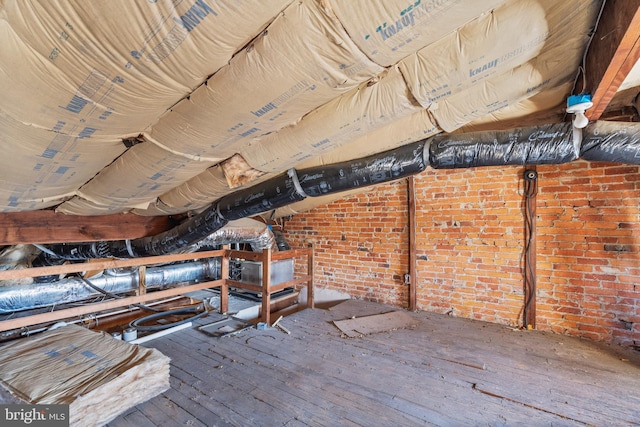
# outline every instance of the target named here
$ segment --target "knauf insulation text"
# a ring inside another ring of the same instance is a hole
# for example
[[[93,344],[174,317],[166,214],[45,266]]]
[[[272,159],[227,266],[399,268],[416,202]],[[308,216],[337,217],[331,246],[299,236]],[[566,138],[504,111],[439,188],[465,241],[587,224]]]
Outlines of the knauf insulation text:
[[[393,36],[402,32],[406,28],[415,26],[416,17],[420,17],[428,13],[432,10],[442,5],[447,0],[437,0],[421,4],[421,0],[417,0],[414,4],[409,4],[407,8],[403,9],[400,13],[401,18],[387,27],[387,21],[377,27],[375,31],[381,35],[383,41],[384,41]],[[369,34],[365,38],[369,38]]]
[[[2,405],[1,418],[0,416],[1,425],[6,426],[31,425],[34,426],[69,426],[69,405],[25,405],[14,404],[12,405]]]

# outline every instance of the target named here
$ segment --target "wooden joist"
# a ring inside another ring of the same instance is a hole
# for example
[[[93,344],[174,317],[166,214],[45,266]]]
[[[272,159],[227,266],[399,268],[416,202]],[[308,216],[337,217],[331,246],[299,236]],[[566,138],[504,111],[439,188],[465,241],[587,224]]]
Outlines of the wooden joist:
[[[0,245],[61,243],[84,242],[110,240],[133,239],[158,234],[171,228],[169,217],[147,217],[131,214],[117,214],[101,216],[77,216],[60,214],[50,210],[39,211],[8,213],[0,213]]]
[[[586,115],[590,120],[598,120],[609,104],[626,77],[640,57],[640,0],[606,0],[597,29],[586,56],[584,73],[585,85],[585,91],[591,93],[594,105],[591,109],[587,110]]]

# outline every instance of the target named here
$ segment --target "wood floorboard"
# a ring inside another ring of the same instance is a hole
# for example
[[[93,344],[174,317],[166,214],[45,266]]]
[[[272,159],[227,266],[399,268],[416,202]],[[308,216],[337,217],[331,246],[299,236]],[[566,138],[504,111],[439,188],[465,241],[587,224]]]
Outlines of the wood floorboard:
[[[353,401],[352,406],[367,410],[366,415],[377,412],[380,404],[384,404],[394,397],[388,391],[377,394],[377,398],[372,398],[378,388],[383,387],[383,383],[379,379],[389,374],[391,370],[388,366],[379,365],[379,372],[372,372],[362,366],[353,352],[344,353],[334,352],[334,356],[342,360],[349,360],[349,368],[345,369],[342,363],[337,364],[325,355],[321,356],[324,363],[308,367],[299,368],[299,372],[306,378],[314,378],[314,390],[321,389],[331,397],[338,396],[337,403]],[[299,355],[292,345],[286,355],[278,357],[290,360],[297,360],[301,366],[311,357],[306,351]],[[272,345],[263,345],[263,358],[270,357],[277,358],[272,354],[279,349]],[[377,421],[383,421],[391,415],[395,415],[393,406],[389,406],[389,410]],[[358,382],[360,387],[351,387],[354,381]],[[408,421],[392,419],[389,422]],[[366,369],[371,372],[363,373]],[[406,415],[401,412],[400,417]]]
[[[216,417],[222,418],[224,422],[233,425],[248,425],[245,417],[226,405],[224,401],[216,400],[212,393],[219,394],[215,387],[220,387],[220,384],[211,384],[211,389],[203,388],[196,388],[191,384],[197,384],[199,380],[191,376],[180,369],[177,369],[173,375],[180,378],[175,386],[172,385],[176,390],[187,396],[193,396],[189,398],[199,404],[204,408],[216,414]],[[206,424],[211,425],[208,419]],[[229,387],[227,384],[222,386]]]
[[[282,344],[270,342],[264,343],[256,342],[262,349],[254,349],[261,353],[258,357],[265,360],[274,361],[284,359],[298,366],[298,382],[293,382],[290,378],[287,382],[286,387],[295,387],[300,393],[300,386],[312,385],[310,392],[311,396],[318,396],[317,390],[320,389],[327,393],[323,393],[324,398],[335,400],[337,395],[336,404],[352,401],[352,406],[366,412],[362,414],[358,417],[370,417],[372,413],[378,412],[380,405],[390,400],[393,396],[380,394],[379,400],[373,399],[371,392],[351,388],[350,383],[360,377],[359,372],[354,379],[349,373],[351,370],[344,370],[342,365],[336,365],[323,354],[323,363],[312,367],[303,366],[310,357],[306,352],[301,353],[290,345],[286,357],[275,355]],[[389,421],[394,424],[399,421],[408,422],[409,420],[416,423],[417,419],[412,419],[400,410],[396,415],[392,404],[384,417],[375,417],[378,422],[384,421],[385,417],[396,416]],[[367,384],[368,388],[374,391],[383,385],[379,380],[372,378],[372,382]],[[339,356],[353,358],[351,352],[348,356]],[[310,382],[311,377],[314,381]]]
[[[624,414],[629,405],[638,407],[637,396],[629,395],[623,397],[610,392],[607,385],[612,379],[616,379],[615,373],[600,363],[590,367],[581,365],[568,368],[565,364],[564,376],[565,380],[558,382],[558,378],[549,369],[534,363],[527,369],[514,369],[508,365],[513,362],[513,357],[498,364],[495,357],[487,364],[483,362],[463,362],[447,358],[455,356],[439,353],[441,357],[436,356],[433,358],[460,364],[463,367],[474,367],[480,371],[467,370],[464,376],[467,381],[474,380],[479,383],[504,384],[510,378],[519,378],[529,384],[526,390],[529,395],[550,394],[546,399],[553,404],[547,410],[563,413],[568,416],[584,417],[586,411],[588,419],[601,416],[603,420],[616,421],[622,423],[628,423],[634,420],[627,418],[620,418],[618,414]],[[598,396],[609,394],[609,403],[607,407],[594,406],[589,404],[589,398],[585,399],[581,388],[576,389],[575,384],[583,384],[585,378],[589,378],[589,385]],[[375,341],[380,346],[392,343],[405,332],[398,331],[393,334],[380,334],[375,338],[368,339],[367,342]],[[521,396],[513,396],[519,401],[534,406],[543,403],[529,400]],[[587,357],[590,352],[595,356],[594,349],[586,349],[580,356]],[[581,401],[577,413],[573,408],[575,401]],[[421,348],[414,348],[416,342],[412,342],[407,349],[416,350]],[[617,380],[624,381],[629,377],[618,375]],[[604,381],[599,384],[594,380],[599,377]],[[439,369],[434,363],[428,362],[429,366]],[[560,359],[560,362],[567,363],[566,357]],[[409,351],[407,355],[416,354],[416,351]],[[542,355],[528,354],[532,356],[543,357]],[[568,383],[571,387],[560,387]],[[561,340],[566,337],[554,337]],[[551,387],[557,383],[559,387]],[[633,387],[630,382],[628,386]]]
[[[200,394],[195,395],[193,398],[188,397],[180,391],[179,391],[178,387],[170,389],[166,392],[166,396],[170,398],[172,402],[180,406],[184,409],[196,419],[204,425],[229,426],[230,424],[225,421],[213,412],[203,406],[199,402],[204,396]]]
[[[153,427],[156,425],[138,410],[134,412],[129,414],[124,417],[124,418],[129,426],[134,427]]]
[[[286,401],[272,404],[280,408],[290,402],[309,407],[310,405],[319,404],[313,407],[314,420],[303,420],[315,424],[319,417],[323,417],[325,423],[320,425],[325,425],[336,422],[335,409],[341,410],[340,405],[331,407],[326,405],[337,399],[332,396],[323,395],[322,401],[314,402],[318,395],[317,391],[322,385],[314,381],[310,392],[303,391],[299,386],[306,386],[307,382],[298,370],[293,370],[297,367],[282,358],[274,358],[261,351],[250,348],[240,341],[241,345],[232,340],[224,347],[236,356],[228,362],[223,369],[225,375],[232,376],[244,384],[250,384],[252,388],[251,395],[259,394],[265,402],[271,402],[275,399],[274,395],[283,397]],[[363,418],[367,414],[358,409],[345,415],[351,416],[354,412]],[[256,339],[264,342],[271,339],[259,335]],[[256,374],[247,378],[248,370]],[[338,398],[335,405],[343,402]],[[210,347],[207,351],[216,351]],[[277,376],[273,376],[273,372],[278,372]],[[296,417],[300,418],[301,414],[297,413]],[[208,349],[200,349],[200,353]],[[295,405],[293,409],[300,407]]]
[[[278,419],[278,415],[271,407],[264,407],[251,397],[250,390],[246,388],[246,383],[229,383],[201,373],[203,369],[198,369],[202,364],[201,360],[196,359],[189,372],[178,368],[174,375],[181,381],[177,386],[182,390],[187,389],[191,391],[197,402],[216,414],[223,408],[225,416],[221,419],[234,425],[253,425],[258,423],[254,418],[254,412]]]
[[[128,411],[121,415],[110,423],[109,425],[113,427],[153,427],[157,425],[150,420],[144,415],[136,409],[132,411]]]
[[[640,425],[640,354],[635,351],[547,333],[514,330],[505,326],[422,312],[408,313],[419,321],[415,328],[401,329],[355,338],[344,338],[332,321],[399,310],[394,307],[360,301],[347,301],[328,310],[307,309],[283,318],[281,324],[291,331],[290,336],[274,328],[263,331],[251,329],[229,337],[213,338],[191,328],[145,343],[171,357],[171,389],[125,413],[108,425],[112,427],[163,425],[218,426],[449,426],[486,425],[599,426]],[[206,317],[197,324],[208,323]]]
[[[168,426],[173,425],[186,425],[196,427],[206,426],[207,424],[195,419],[192,415],[182,408],[176,403],[172,401],[170,396],[165,393],[158,399],[153,399],[148,402],[163,413],[163,417],[159,424]],[[144,413],[148,417],[153,408],[149,407]]]
[[[109,424],[112,427],[132,427],[132,425],[128,417],[129,415],[135,413],[133,412],[141,413],[134,408],[134,411],[130,410],[125,412],[125,413],[119,415],[116,419],[111,421]],[[147,418],[146,420],[147,423],[151,423],[152,426],[153,424]]]
[[[256,345],[253,353],[243,358],[246,368],[251,369],[250,365],[254,365],[256,360],[260,360],[260,367],[268,365],[264,378],[273,373],[273,369],[277,369],[280,377],[289,378],[286,384],[282,384],[280,392],[287,393],[295,388],[297,394],[301,394],[300,383],[292,383],[290,377],[300,377],[300,373],[289,369],[304,364],[304,360],[300,359],[293,362],[284,358],[275,356],[272,352],[273,348],[264,344],[272,344],[274,335],[255,336],[250,342]],[[324,395],[334,399],[337,409],[341,411],[340,404],[344,404],[345,399],[353,401],[352,407],[358,408],[341,415],[345,418],[356,416],[359,421],[367,418],[372,411],[378,411],[377,402],[375,407],[365,408],[369,403],[370,399],[363,399],[361,395],[353,394],[346,396],[342,386],[337,392],[337,398],[331,393]],[[312,384],[313,388],[308,395],[304,395],[305,399],[311,399],[318,395],[317,390],[327,391],[331,385],[326,379],[322,382]],[[416,422],[418,419],[408,419],[405,414],[399,413],[397,418],[389,421],[389,425],[398,425],[398,421],[407,422]],[[239,347],[235,349],[237,355],[253,348],[242,342],[238,343],[234,342],[228,343]],[[371,422],[381,423],[380,416],[369,420]],[[326,421],[332,423],[336,421],[335,417]],[[369,412],[363,412],[363,407]],[[278,342],[275,346],[282,346]],[[290,357],[293,352],[288,352]],[[288,362],[284,366],[283,361]],[[246,376],[246,372],[240,374]],[[270,386],[279,387],[272,384]]]
[[[345,403],[351,402],[352,406],[362,405],[357,396],[376,405],[368,410],[376,412],[378,407],[387,406],[384,416],[376,419],[379,423],[389,421],[389,425],[395,425],[407,423],[406,417],[391,418],[395,409],[411,414],[418,414],[418,419],[410,420],[415,423],[423,415],[423,421],[429,420],[434,422],[446,420],[468,425],[473,422],[473,411],[462,412],[457,411],[457,407],[473,405],[473,401],[465,397],[472,385],[466,381],[462,386],[449,384],[443,387],[444,382],[428,381],[422,376],[418,377],[418,381],[413,383],[414,389],[426,389],[430,391],[430,397],[441,395],[441,399],[412,400],[412,396],[403,397],[403,390],[399,389],[396,383],[388,385],[381,391],[381,382],[376,378],[378,374],[384,378],[392,377],[399,378],[404,378],[407,384],[415,375],[415,370],[407,370],[403,363],[390,363],[385,359],[376,360],[371,354],[363,354],[356,351],[341,355],[337,358],[350,360],[349,369],[343,369],[343,364],[336,365],[330,360],[308,372],[308,376],[317,375],[336,379],[340,381],[340,389],[334,391],[329,384],[321,384],[322,390],[341,395],[345,398]],[[292,357],[292,348],[285,357]],[[404,406],[396,406],[400,401],[404,401]],[[275,351],[273,348],[265,351]],[[496,405],[492,402],[489,407]]]
[[[340,390],[330,390],[330,385],[324,384],[321,385],[323,391],[331,391],[337,394],[344,394],[346,389],[354,389],[359,391],[357,393],[353,393],[348,396],[342,396],[347,402],[351,402],[351,406],[362,406],[362,403],[358,401],[358,399],[353,396],[360,394],[364,394],[367,401],[373,402],[377,405],[386,405],[390,408],[394,407],[392,400],[392,397],[397,402],[400,398],[396,396],[387,395],[376,390],[379,385],[376,381],[365,388],[361,387],[364,385],[361,380],[358,385],[360,387],[352,387],[352,381],[360,381],[356,378],[350,379],[348,383],[342,385]],[[277,346],[280,344],[275,344],[270,340],[259,346],[262,348],[263,356],[257,356],[263,358],[267,356],[271,357],[273,353],[278,351]],[[360,354],[356,354],[352,351],[345,356],[354,360],[352,363],[352,368],[346,372],[356,372],[364,369],[356,363],[355,360],[359,360],[355,356],[362,358]],[[409,421],[415,422],[418,420],[397,419],[393,419],[389,420],[383,418],[382,420],[378,418],[377,422],[383,422],[388,420],[391,425],[398,425],[399,422],[405,423]],[[418,413],[424,415],[428,413],[428,408],[422,407],[418,407]],[[295,352],[295,346],[290,346],[290,350],[286,356],[290,358]],[[432,419],[434,419],[441,415],[434,412],[428,415]],[[346,341],[342,340],[342,343],[357,343],[357,340],[352,340]],[[395,366],[388,366],[384,368],[388,371],[395,368]],[[334,367],[330,366],[323,366],[330,371],[334,370]],[[464,422],[469,423],[470,419],[462,419],[458,422]],[[465,383],[464,385],[467,390],[470,386],[470,383]],[[405,376],[404,373],[397,373],[401,377]],[[455,408],[450,408],[449,413],[453,411],[455,412]],[[379,367],[384,363],[374,363]],[[404,411],[408,412],[405,403]],[[330,361],[324,365],[330,365]],[[325,375],[324,371],[319,374]],[[370,408],[370,410],[375,410],[374,408]],[[345,379],[341,378],[344,383]],[[343,373],[340,377],[344,377]],[[451,400],[450,395],[448,400]],[[462,405],[462,402],[457,403]],[[341,369],[339,366],[337,369]]]
[[[404,369],[398,367],[396,362],[392,361],[390,366],[388,362],[389,356],[393,358],[399,356],[399,354],[387,353],[381,353],[382,358],[378,359],[370,351],[366,353],[361,353],[347,354],[347,358],[352,360],[353,365],[351,370],[360,372],[368,370],[371,371],[385,369],[385,377],[390,372],[400,369],[402,371],[394,373],[394,376],[404,377],[415,372],[404,372]],[[424,376],[420,376],[420,382],[413,387],[432,390],[443,382],[450,382],[447,387],[458,386],[463,386],[463,392],[467,393],[468,389],[472,385],[470,381],[461,380],[452,382],[450,376],[446,378],[435,371],[435,375],[428,379],[435,380],[437,384],[429,384]],[[413,364],[407,362],[406,358],[404,355],[399,365],[409,365],[408,368],[415,369],[416,365],[410,366]],[[417,360],[417,368],[424,368],[419,365],[428,365],[421,360]],[[358,360],[366,360],[370,359],[364,366],[355,362]],[[358,343],[358,340],[344,340],[341,342]],[[395,392],[394,398],[398,399],[398,392]],[[356,350],[361,351],[359,346]],[[449,400],[451,400],[451,396],[448,396]],[[336,358],[341,360],[341,357]],[[429,372],[433,371],[430,368]]]

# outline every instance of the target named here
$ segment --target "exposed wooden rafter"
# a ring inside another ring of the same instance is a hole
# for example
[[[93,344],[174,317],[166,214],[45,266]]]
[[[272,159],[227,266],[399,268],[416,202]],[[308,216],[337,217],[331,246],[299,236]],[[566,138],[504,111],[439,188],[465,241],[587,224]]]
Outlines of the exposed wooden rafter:
[[[145,217],[132,214],[118,214],[102,216],[75,216],[60,214],[50,210],[12,213],[0,213],[0,245],[63,243],[129,239],[153,235],[165,231],[171,227],[169,217]]]
[[[586,56],[584,73],[585,83],[585,92],[590,92],[594,103],[593,107],[587,111],[586,115],[591,120],[599,119],[611,101],[626,77],[640,57],[640,0],[606,0],[595,35]]]

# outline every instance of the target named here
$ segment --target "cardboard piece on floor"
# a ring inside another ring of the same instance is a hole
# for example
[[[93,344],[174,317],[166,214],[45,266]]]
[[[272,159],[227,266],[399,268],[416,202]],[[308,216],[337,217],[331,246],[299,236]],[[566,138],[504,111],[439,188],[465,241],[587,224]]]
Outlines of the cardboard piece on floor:
[[[198,327],[198,330],[210,336],[217,337],[217,338],[227,336],[238,333],[252,327],[253,326],[241,319],[233,317],[229,317],[224,319]]]
[[[169,359],[157,350],[145,348],[115,339],[105,332],[95,332],[76,325],[69,325],[34,336],[8,343],[0,348],[0,383],[15,396],[30,404],[70,404],[70,425],[96,426],[105,424],[130,408],[163,392],[169,388]]]
[[[392,312],[343,320],[333,322],[345,335],[352,338],[370,334],[411,327],[415,327],[418,323],[412,316],[400,311],[394,311]]]

